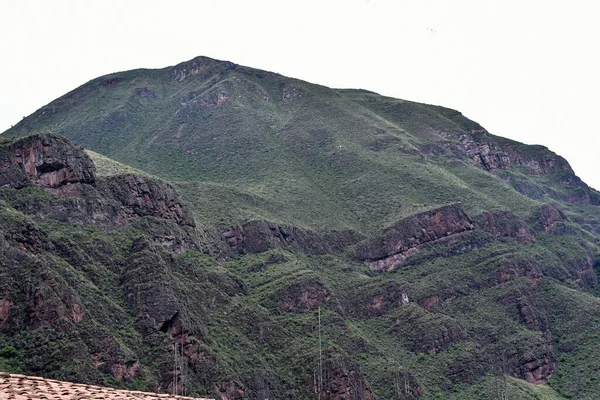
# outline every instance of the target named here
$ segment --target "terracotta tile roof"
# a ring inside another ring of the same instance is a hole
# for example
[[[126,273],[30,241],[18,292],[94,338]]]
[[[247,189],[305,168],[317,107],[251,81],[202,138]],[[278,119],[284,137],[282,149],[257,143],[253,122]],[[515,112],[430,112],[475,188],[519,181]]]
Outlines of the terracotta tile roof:
[[[0,372],[0,400],[112,400],[211,400],[209,399],[203,399],[144,392],[120,390],[109,388],[83,384],[79,384],[48,379]]]

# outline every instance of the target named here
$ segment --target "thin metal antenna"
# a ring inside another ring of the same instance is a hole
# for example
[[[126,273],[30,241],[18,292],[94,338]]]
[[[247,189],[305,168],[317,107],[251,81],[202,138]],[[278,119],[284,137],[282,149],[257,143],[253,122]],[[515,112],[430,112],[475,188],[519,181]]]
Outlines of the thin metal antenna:
[[[318,336],[319,344],[318,342],[319,350],[319,363],[318,367],[319,369],[319,392],[318,396],[320,400],[321,396],[321,395],[323,387],[322,364],[322,350],[321,329],[321,316],[320,307],[319,305],[318,312]]]
[[[173,358],[174,362],[173,366],[172,383],[172,395],[176,397],[176,371],[177,367],[176,354],[176,343],[174,337],[173,339]]]

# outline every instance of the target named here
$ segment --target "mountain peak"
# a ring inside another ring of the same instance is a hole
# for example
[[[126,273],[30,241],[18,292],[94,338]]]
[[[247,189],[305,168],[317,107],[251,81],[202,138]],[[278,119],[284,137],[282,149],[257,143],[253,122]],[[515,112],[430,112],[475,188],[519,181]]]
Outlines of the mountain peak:
[[[206,77],[218,72],[224,72],[235,68],[236,64],[226,61],[222,61],[203,56],[198,56],[188,61],[183,62],[169,69],[169,76],[178,82],[183,82],[188,77],[197,75],[201,78]]]

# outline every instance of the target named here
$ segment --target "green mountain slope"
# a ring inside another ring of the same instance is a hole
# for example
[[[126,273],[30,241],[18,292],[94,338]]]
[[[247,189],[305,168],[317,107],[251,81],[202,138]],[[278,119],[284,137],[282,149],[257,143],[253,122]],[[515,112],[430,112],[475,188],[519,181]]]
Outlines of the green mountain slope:
[[[93,80],[37,111],[3,135],[14,136],[50,131],[64,135],[82,146],[175,183],[181,182],[182,193],[194,203],[195,192],[227,202],[238,202],[239,196],[249,196],[255,206],[232,207],[230,211],[218,210],[221,218],[228,223],[255,218],[265,218],[318,228],[324,225],[372,231],[422,207],[459,201],[469,210],[477,211],[494,208],[511,209],[523,215],[533,209],[535,203],[509,189],[515,187],[534,199],[572,200],[589,203],[590,190],[575,177],[565,160],[538,146],[526,146],[490,135],[480,126],[452,110],[383,97],[366,91],[334,90],[262,71],[201,57],[174,67],[160,70],[138,70],[114,74]],[[501,172],[495,180],[481,166]],[[219,222],[201,213],[198,218],[209,218],[210,223]],[[600,201],[594,191],[592,203]]]
[[[567,161],[542,146],[529,146],[492,135],[456,111],[382,96],[362,90],[336,90],[229,63],[201,57],[171,68],[122,72],[95,79],[40,109],[3,134],[0,143],[0,369],[124,387],[211,395],[225,399],[371,399],[592,398],[600,389],[596,374],[600,352],[595,346],[600,320],[597,271],[599,265],[600,195],[575,176]],[[57,133],[90,150],[86,153],[60,137]]]

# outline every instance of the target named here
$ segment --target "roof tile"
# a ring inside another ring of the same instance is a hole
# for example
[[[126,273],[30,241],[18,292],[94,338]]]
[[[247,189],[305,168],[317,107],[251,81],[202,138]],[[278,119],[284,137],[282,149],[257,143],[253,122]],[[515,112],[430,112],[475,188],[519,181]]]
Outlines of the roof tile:
[[[10,374],[0,371],[0,400],[139,400],[143,398],[145,400],[214,400],[212,399],[205,399],[146,392],[120,390],[84,384],[79,384],[48,379],[42,377],[28,376],[17,374]]]

